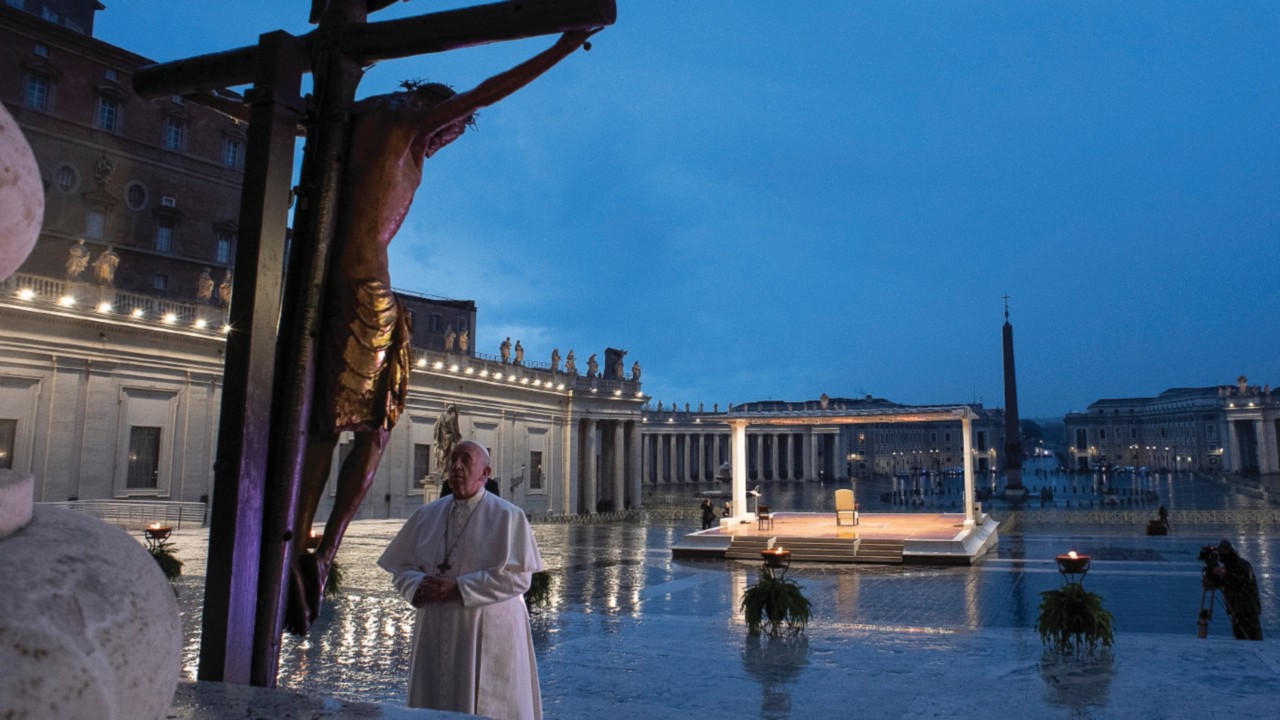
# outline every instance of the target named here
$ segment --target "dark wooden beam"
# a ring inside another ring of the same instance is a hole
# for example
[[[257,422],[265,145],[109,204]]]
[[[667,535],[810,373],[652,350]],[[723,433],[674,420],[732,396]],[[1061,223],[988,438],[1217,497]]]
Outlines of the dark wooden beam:
[[[511,0],[390,21],[351,25],[341,37],[342,52],[362,64],[495,42],[612,25],[616,20],[616,0]],[[246,47],[143,67],[132,76],[135,92],[145,97],[183,95],[243,85],[252,81],[257,47]],[[310,46],[319,42],[318,30],[304,36]]]
[[[308,533],[311,528],[295,525],[314,393],[315,360],[321,308],[335,232],[342,177],[345,173],[346,117],[363,73],[360,63],[339,52],[325,52],[314,69],[316,86],[324,88],[308,125],[286,283],[287,303],[281,308],[269,476],[271,480],[266,493],[257,622],[254,636],[253,686],[275,687],[295,535]],[[345,32],[364,23],[366,15],[361,2],[329,4],[313,37],[313,47],[318,38],[334,47]]]
[[[390,21],[374,22],[358,27],[352,27],[343,40],[344,52],[361,59],[365,64],[427,53],[435,53],[484,44],[607,26],[616,23],[616,0],[534,0],[521,2],[504,2],[435,13]]]
[[[250,684],[264,501],[271,425],[272,395],[291,178],[296,133],[303,111],[300,94],[306,48],[300,39],[278,30],[261,36],[258,55],[262,61],[247,99],[252,117],[248,131],[235,265],[237,272],[230,312],[213,492],[198,679]]]

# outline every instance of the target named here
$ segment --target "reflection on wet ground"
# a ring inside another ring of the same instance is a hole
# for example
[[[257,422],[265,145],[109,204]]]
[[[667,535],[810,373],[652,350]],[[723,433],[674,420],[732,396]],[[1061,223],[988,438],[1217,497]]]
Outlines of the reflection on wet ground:
[[[1074,509],[1145,510],[1153,514],[1161,504],[1171,511],[1206,510],[1228,510],[1273,507],[1263,500],[1227,491],[1215,480],[1185,472],[1171,473],[1070,474],[1032,469],[1022,478],[1029,497],[1016,503],[1002,498],[1005,483],[1002,476],[987,475],[974,478],[976,497],[989,510],[1049,511]],[[854,488],[863,512],[938,512],[959,511],[963,501],[963,477],[953,475],[926,477],[883,477],[857,480]],[[850,483],[800,481],[748,481],[749,488],[760,487],[762,503],[779,510],[834,512],[834,490]],[[647,497],[668,500],[688,499],[694,505],[700,492],[729,496],[730,486],[723,483],[695,483],[651,487],[646,490]]]
[[[586,717],[664,702],[716,716],[802,717],[824,698],[809,696],[851,670],[845,665],[866,652],[885,659],[882,672],[924,671],[954,655],[980,663],[1024,661],[1030,679],[1042,684],[1060,673],[1039,667],[1039,639],[1033,634],[1040,592],[1062,584],[1052,557],[1071,548],[1095,558],[1084,585],[1104,596],[1120,637],[1194,638],[1201,597],[1198,548],[1227,536],[1254,566],[1263,592],[1263,630],[1268,637],[1280,632],[1275,566],[1280,543],[1255,527],[1202,528],[1166,536],[1095,536],[1068,527],[1055,534],[1002,536],[997,552],[974,567],[795,565],[790,572],[814,604],[814,617],[804,640],[789,643],[748,637],[736,603],[747,584],[755,580],[758,564],[734,561],[674,561],[668,547],[697,525],[693,517],[686,521],[534,526],[547,566],[556,576],[550,606],[532,614],[548,717]],[[286,638],[281,659],[280,686],[345,699],[402,703],[412,628],[412,610],[392,592],[388,576],[373,564],[401,521],[364,521],[353,524],[340,554],[346,590],[327,606],[308,639]],[[185,674],[195,676],[203,570],[202,536],[185,530],[176,541],[188,570],[180,584],[186,634]],[[1210,628],[1211,638],[1230,637],[1229,621],[1219,607]],[[1014,642],[1016,650],[987,647],[990,633]],[[1052,706],[1062,701],[1060,687],[1041,698]],[[884,696],[883,703],[910,703],[910,697]],[[725,698],[725,691],[750,696]]]

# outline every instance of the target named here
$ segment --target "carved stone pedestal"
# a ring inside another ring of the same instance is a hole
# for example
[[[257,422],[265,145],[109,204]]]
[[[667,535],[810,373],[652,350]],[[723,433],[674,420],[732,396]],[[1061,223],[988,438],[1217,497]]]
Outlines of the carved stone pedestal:
[[[0,717],[37,718],[165,719],[178,681],[182,643],[181,625],[174,592],[157,564],[142,545],[123,530],[86,515],[58,508],[32,507],[31,476],[0,469],[0,607]]]

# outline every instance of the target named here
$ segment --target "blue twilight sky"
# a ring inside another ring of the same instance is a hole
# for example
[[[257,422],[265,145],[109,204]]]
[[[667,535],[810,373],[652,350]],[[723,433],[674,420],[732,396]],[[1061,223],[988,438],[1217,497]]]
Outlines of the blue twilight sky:
[[[981,402],[1001,407],[1001,295],[1011,295],[1022,416],[1055,417],[1102,397],[1151,395],[1170,387],[1227,384],[1243,373],[1256,385],[1280,382],[1280,2],[1253,2],[931,2],[619,0],[619,22],[526,89],[481,114],[478,127],[430,160],[412,212],[391,249],[395,287],[477,302],[479,351],[495,354],[502,337],[522,340],[530,360],[573,348],[580,361],[609,345],[624,348],[644,368],[644,388],[657,402],[719,403],[871,394],[904,403]],[[97,20],[96,36],[161,61],[252,44],[261,31],[306,32],[308,2],[109,0]],[[402,78],[429,79],[466,89],[550,45],[546,38],[384,63],[369,70],[358,96],[387,92]],[[374,15],[377,21],[474,3],[412,0]]]

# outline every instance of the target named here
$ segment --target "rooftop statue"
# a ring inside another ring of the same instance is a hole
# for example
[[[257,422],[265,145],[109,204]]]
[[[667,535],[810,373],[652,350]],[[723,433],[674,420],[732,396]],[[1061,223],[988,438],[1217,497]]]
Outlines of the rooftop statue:
[[[223,306],[229,307],[231,302],[233,283],[233,275],[232,271],[229,267],[225,273],[223,278],[218,288],[218,292],[220,300]]]
[[[113,287],[115,274],[117,268],[120,262],[119,256],[113,252],[111,245],[107,247],[93,262],[95,280],[98,284],[109,287]]]
[[[211,276],[211,268],[204,267],[197,281],[197,291],[196,296],[197,302],[204,303],[208,303],[212,297],[214,286],[214,282]]]
[[[69,254],[66,263],[66,277],[70,280],[78,280],[83,273],[88,267],[90,259],[90,252],[85,246],[85,240],[81,237],[69,250]]]

